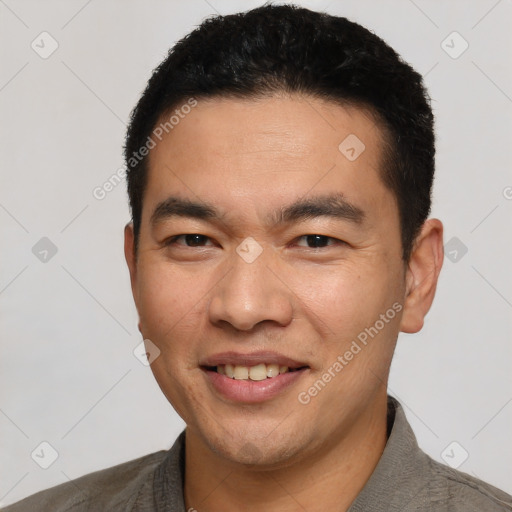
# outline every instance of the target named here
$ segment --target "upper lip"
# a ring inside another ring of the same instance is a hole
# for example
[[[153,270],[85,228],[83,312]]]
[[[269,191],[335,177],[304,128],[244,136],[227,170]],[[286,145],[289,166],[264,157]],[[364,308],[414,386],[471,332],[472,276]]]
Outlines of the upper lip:
[[[286,366],[289,368],[298,368],[308,366],[306,363],[298,361],[279,353],[271,351],[259,351],[248,353],[241,353],[233,351],[224,352],[215,354],[204,359],[200,362],[200,366],[207,367],[212,367],[229,364],[236,366],[254,366],[261,363],[270,364],[276,364],[280,366]]]

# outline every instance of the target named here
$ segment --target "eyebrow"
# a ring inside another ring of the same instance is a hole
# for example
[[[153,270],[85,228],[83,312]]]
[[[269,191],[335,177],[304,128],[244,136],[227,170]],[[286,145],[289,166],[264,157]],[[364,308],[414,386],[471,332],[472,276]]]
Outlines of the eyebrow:
[[[359,225],[365,220],[365,213],[362,209],[346,200],[342,193],[334,193],[325,195],[319,195],[305,199],[300,199],[287,206],[280,207],[269,215],[266,220],[269,226],[275,227],[321,217],[329,217],[334,219],[348,221]],[[221,214],[213,205],[181,198],[176,196],[171,196],[158,204],[151,217],[150,222],[153,226],[172,217],[182,217],[221,222],[225,214]]]

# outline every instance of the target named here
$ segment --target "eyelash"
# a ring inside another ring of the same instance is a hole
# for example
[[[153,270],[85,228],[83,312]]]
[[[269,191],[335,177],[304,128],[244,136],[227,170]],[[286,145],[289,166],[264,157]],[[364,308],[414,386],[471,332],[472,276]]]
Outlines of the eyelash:
[[[324,235],[314,234],[309,234],[305,235],[301,235],[294,240],[298,240],[309,237],[319,237],[323,239],[331,240],[337,243],[332,244],[322,247],[305,247],[311,249],[324,249],[328,247],[332,247],[334,245],[346,245],[346,242],[335,238]],[[190,236],[197,236],[205,238],[211,241],[210,237],[197,233],[191,233],[187,234],[176,235],[170,238],[163,242],[163,246],[181,245],[187,248],[194,248],[194,246],[189,246],[187,245],[177,244],[176,241],[183,237]],[[195,246],[196,247],[205,247],[203,246]]]

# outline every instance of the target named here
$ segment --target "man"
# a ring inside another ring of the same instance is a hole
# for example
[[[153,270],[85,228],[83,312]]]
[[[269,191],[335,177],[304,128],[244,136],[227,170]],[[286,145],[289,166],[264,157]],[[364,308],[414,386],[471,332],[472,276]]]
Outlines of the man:
[[[125,252],[142,335],[157,383],[188,426],[168,452],[160,452],[78,479],[27,498],[5,510],[255,511],[264,510],[295,511],[497,511],[512,510],[512,498],[494,487],[434,462],[419,449],[400,404],[387,395],[387,379],[398,332],[419,332],[433,300],[443,258],[442,223],[428,218],[434,169],[433,117],[421,77],[378,37],[348,20],[289,6],[265,6],[246,13],[210,19],[176,45],[155,72],[132,115],[125,147],[132,221],[125,229]]]

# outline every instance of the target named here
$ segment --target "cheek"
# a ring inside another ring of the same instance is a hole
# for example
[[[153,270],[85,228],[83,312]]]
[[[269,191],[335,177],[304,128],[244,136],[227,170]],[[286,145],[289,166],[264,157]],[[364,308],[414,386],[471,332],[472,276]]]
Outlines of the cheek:
[[[197,356],[195,349],[201,331],[200,326],[204,324],[206,302],[204,286],[199,282],[184,275],[168,265],[160,265],[156,263],[147,266],[139,275],[140,283],[138,309],[142,335],[152,341],[161,350],[161,356],[154,364],[153,371],[159,382],[167,378],[165,374],[175,375],[195,367]]]
[[[138,295],[139,302],[138,307],[143,337],[149,339],[160,349],[160,354],[151,365],[151,369],[160,388],[169,401],[177,411],[185,420],[189,420],[187,411],[190,406],[187,401],[194,398],[194,383],[197,379],[197,357],[194,349],[199,333],[198,326],[204,311],[205,303],[201,299],[205,293],[199,285],[195,286],[189,275],[185,276],[174,266],[157,262],[145,263],[138,275],[140,284]]]
[[[138,277],[139,282],[138,293],[138,305],[139,313],[143,326],[152,330],[156,330],[160,335],[172,329],[174,325],[192,309],[197,300],[196,296],[201,293],[198,287],[183,277],[183,275],[170,265],[153,262],[142,265]]]
[[[321,275],[317,273],[313,279],[308,279],[307,287],[302,285],[301,291],[305,306],[303,312],[322,335],[319,341],[324,348],[323,360],[324,370],[332,365],[339,355],[347,354],[350,361],[341,373],[343,377],[334,380],[338,383],[331,386],[333,390],[352,385],[363,390],[375,381],[375,375],[384,376],[394,348],[399,328],[399,314],[393,308],[393,304],[399,303],[400,297],[397,288],[395,273],[380,261],[370,258],[366,261],[359,261],[357,265],[333,268]],[[381,315],[386,315],[383,321]]]
[[[352,334],[354,330],[360,329],[371,321],[375,321],[374,315],[386,304],[386,298],[389,294],[389,290],[385,289],[386,283],[378,280],[380,273],[375,271],[375,266],[370,266],[348,265],[344,268],[340,267],[332,267],[310,272],[307,280],[297,281],[296,289],[305,307],[305,313],[310,312],[330,327],[330,335],[337,338]]]
[[[151,369],[156,380],[161,390],[169,402],[181,417],[189,424],[191,420],[190,413],[191,405],[201,401],[198,395],[197,384],[194,379],[191,380],[184,369],[179,357],[174,357],[170,358],[168,353],[163,353],[151,364]]]

